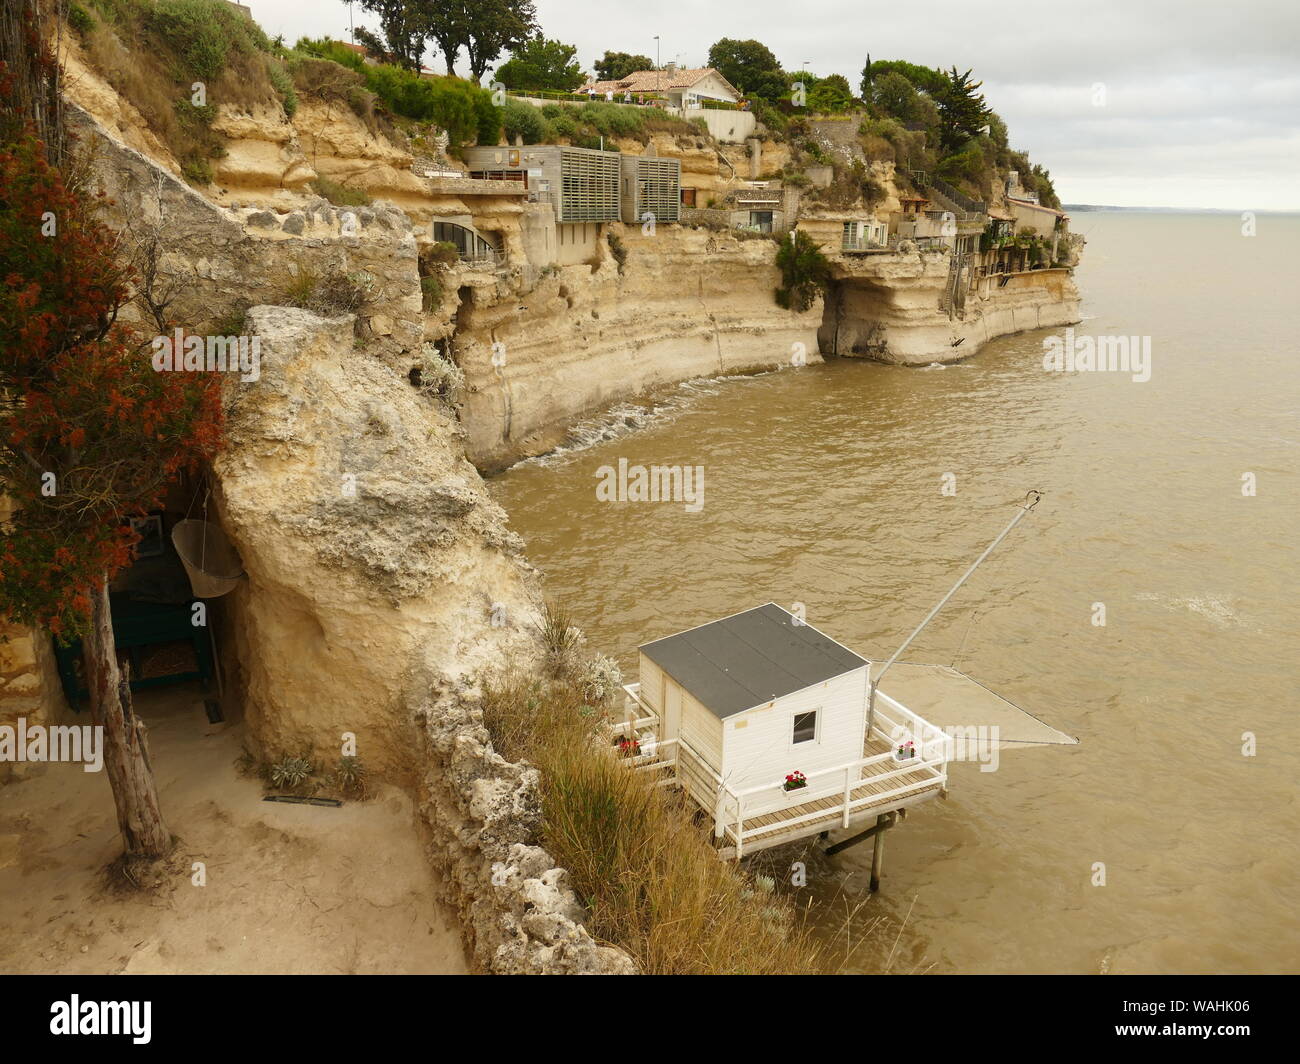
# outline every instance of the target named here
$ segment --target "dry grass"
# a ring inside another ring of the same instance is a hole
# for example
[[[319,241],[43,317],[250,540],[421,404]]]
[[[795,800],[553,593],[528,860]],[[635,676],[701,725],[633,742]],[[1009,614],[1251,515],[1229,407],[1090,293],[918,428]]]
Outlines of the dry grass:
[[[320,268],[300,258],[281,283],[278,301],[281,305],[305,308],[323,316],[335,316],[343,314],[361,314],[378,299],[378,291],[374,279],[364,271],[349,272],[334,263]]]
[[[564,678],[546,681],[515,676],[489,688],[484,705],[485,721],[501,754],[511,759],[526,758],[539,766],[543,779],[543,843],[558,863],[570,871],[574,887],[590,911],[590,930],[599,940],[624,948],[647,974],[805,974],[830,969],[831,962],[793,901],[752,881],[741,868],[720,861],[683,797],[652,785],[644,775],[627,770],[602,734],[603,711],[586,703],[575,683]]]

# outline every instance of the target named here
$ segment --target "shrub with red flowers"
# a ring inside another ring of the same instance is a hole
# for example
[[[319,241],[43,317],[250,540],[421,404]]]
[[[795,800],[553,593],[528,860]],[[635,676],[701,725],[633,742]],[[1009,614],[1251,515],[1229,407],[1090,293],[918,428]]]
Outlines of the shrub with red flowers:
[[[43,626],[65,639],[83,635],[94,719],[105,726],[105,757],[128,852],[157,853],[165,836],[155,806],[152,778],[129,712],[124,715],[108,606],[107,581],[131,559],[134,540],[127,519],[154,509],[181,470],[196,468],[215,454],[221,439],[220,385],[215,374],[155,372],[143,339],[117,320],[133,280],[118,253],[118,238],[96,218],[94,201],[70,187],[65,170],[56,165],[36,132],[30,84],[49,81],[55,60],[37,33],[32,3],[24,0],[27,34],[17,38],[21,62],[9,63],[0,55],[0,483],[7,502],[0,523],[0,614],[12,623]],[[15,67],[26,71],[24,83],[15,76]]]

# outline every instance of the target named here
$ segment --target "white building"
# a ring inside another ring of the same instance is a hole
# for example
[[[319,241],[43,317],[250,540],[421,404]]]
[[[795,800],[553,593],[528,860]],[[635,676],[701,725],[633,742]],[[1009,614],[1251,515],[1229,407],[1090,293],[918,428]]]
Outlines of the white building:
[[[662,97],[670,108],[691,110],[703,107],[706,101],[737,105],[742,98],[741,93],[714,68],[679,68],[670,63],[661,70],[648,70],[634,72],[621,79],[589,82],[576,91],[616,102],[631,102],[635,99],[647,97]]]
[[[639,745],[628,751],[642,769],[657,771],[671,767],[678,783],[714,818],[715,834],[725,851],[738,855],[881,816],[937,795],[945,787],[949,740],[942,732],[878,690],[873,721],[868,732],[868,661],[772,603],[640,646],[640,683],[627,686],[629,716],[623,734],[636,736]]]

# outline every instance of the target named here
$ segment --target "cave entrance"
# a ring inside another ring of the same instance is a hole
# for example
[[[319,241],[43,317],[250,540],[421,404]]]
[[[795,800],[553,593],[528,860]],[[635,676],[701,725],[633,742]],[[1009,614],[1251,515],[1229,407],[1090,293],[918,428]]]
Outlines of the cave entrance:
[[[832,280],[823,299],[823,318],[818,330],[818,347],[823,357],[855,357],[878,358],[885,353],[890,290],[880,284],[856,277]]]
[[[231,624],[225,595],[241,583],[244,571],[220,527],[207,514],[210,479],[206,474],[184,475],[175,482],[154,511],[127,521],[140,537],[132,563],[116,574],[109,586],[111,618],[118,661],[133,694],[174,687],[177,698],[203,701],[210,723],[225,719],[223,695],[230,686],[222,670],[235,664],[223,661],[222,648],[234,645],[234,640],[225,638]],[[67,703],[77,714],[89,710],[88,681],[80,639],[64,646],[51,636],[57,673]],[[145,699],[143,706],[157,706],[168,702],[161,697]]]

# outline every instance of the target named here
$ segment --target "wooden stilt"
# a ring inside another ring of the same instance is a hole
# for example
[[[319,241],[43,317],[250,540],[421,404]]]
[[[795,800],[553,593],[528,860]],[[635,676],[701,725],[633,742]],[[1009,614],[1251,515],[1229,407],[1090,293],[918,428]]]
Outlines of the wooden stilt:
[[[879,815],[877,819],[877,830],[874,838],[872,864],[869,885],[870,892],[877,892],[879,888],[879,881],[883,858],[883,853],[885,834],[883,827],[888,818],[884,815]]]

